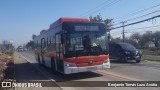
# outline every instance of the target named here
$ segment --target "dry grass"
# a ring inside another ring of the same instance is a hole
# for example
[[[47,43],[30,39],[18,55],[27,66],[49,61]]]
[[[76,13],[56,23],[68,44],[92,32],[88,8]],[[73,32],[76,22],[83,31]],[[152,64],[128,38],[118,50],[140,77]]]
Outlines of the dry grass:
[[[0,56],[0,82],[1,82],[5,79],[9,79],[9,78],[13,79],[14,65],[13,59],[14,61],[13,56],[8,55],[4,54],[1,53]]]

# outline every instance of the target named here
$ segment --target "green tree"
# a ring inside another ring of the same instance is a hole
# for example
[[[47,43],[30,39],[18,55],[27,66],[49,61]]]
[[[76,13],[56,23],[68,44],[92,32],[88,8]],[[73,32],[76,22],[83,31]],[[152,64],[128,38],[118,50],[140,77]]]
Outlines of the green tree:
[[[160,31],[157,31],[151,35],[152,39],[152,42],[156,45],[154,46],[159,47],[160,45]]]
[[[89,17],[91,22],[101,22],[105,24],[108,31],[109,30],[110,31],[113,25],[113,19],[110,19],[106,18],[108,19],[103,19],[99,13],[97,16],[91,16]]]
[[[91,22],[103,22],[103,20],[100,14],[96,16],[91,16],[89,17]]]
[[[34,48],[34,41],[32,40],[30,40],[26,45],[27,48],[32,49]]]
[[[103,20],[103,19],[99,13],[97,16],[91,16],[89,17],[91,22],[101,22],[105,24],[106,28],[109,33],[108,34],[108,39],[111,40],[110,37],[111,39],[110,32],[111,28],[112,30],[113,23],[113,19],[108,19],[108,18]]]

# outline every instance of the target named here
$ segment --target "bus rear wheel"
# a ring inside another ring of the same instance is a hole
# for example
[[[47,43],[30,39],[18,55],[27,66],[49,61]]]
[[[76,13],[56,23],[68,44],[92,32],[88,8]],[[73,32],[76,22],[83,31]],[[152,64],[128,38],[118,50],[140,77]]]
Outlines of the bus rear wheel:
[[[40,60],[40,56],[38,54],[38,58],[36,59],[38,59],[38,63],[41,64]]]
[[[53,56],[51,59],[51,69],[54,71],[56,71],[55,60]]]

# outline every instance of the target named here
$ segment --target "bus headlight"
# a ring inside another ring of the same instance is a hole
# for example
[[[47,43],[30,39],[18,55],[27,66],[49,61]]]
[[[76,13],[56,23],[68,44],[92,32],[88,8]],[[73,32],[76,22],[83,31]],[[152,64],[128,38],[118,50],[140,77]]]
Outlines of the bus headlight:
[[[107,64],[109,61],[110,60],[105,60],[103,63],[103,64]]]
[[[66,66],[69,67],[76,67],[76,64],[74,63],[67,63]]]

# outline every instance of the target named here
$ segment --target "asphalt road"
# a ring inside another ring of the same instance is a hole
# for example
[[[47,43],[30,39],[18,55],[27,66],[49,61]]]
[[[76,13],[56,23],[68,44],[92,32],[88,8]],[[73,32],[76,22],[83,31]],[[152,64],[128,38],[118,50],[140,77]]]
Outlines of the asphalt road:
[[[53,72],[49,69],[45,67],[38,65],[37,61],[35,59],[34,53],[30,52],[15,52],[15,56],[18,58],[15,60],[16,68],[15,66],[16,79],[17,81],[26,80],[30,80],[49,81],[53,82],[58,81],[160,81],[160,77],[159,79],[160,73],[160,63],[155,62],[143,61],[140,63],[136,63],[132,62],[128,63],[119,63],[115,61],[111,61],[111,69],[101,70],[94,71],[90,72],[78,73],[79,74],[66,75],[58,74]],[[57,87],[54,87],[54,89],[55,90],[63,89],[66,90],[107,90],[105,89],[114,90],[160,90],[160,88],[154,87],[111,87],[61,87],[61,82],[59,86],[59,83],[54,83],[53,86],[55,86],[58,85]],[[45,90],[44,89],[50,90],[48,88],[39,88]],[[32,88],[32,89],[36,90],[40,89],[38,88]],[[67,84],[66,82],[62,82],[63,85]],[[23,89],[25,88],[21,88],[19,89]],[[24,89],[28,89],[30,88],[26,88]],[[85,82],[82,83],[85,84]],[[73,83],[76,84],[78,83]],[[53,87],[49,87],[52,88],[53,88]]]

